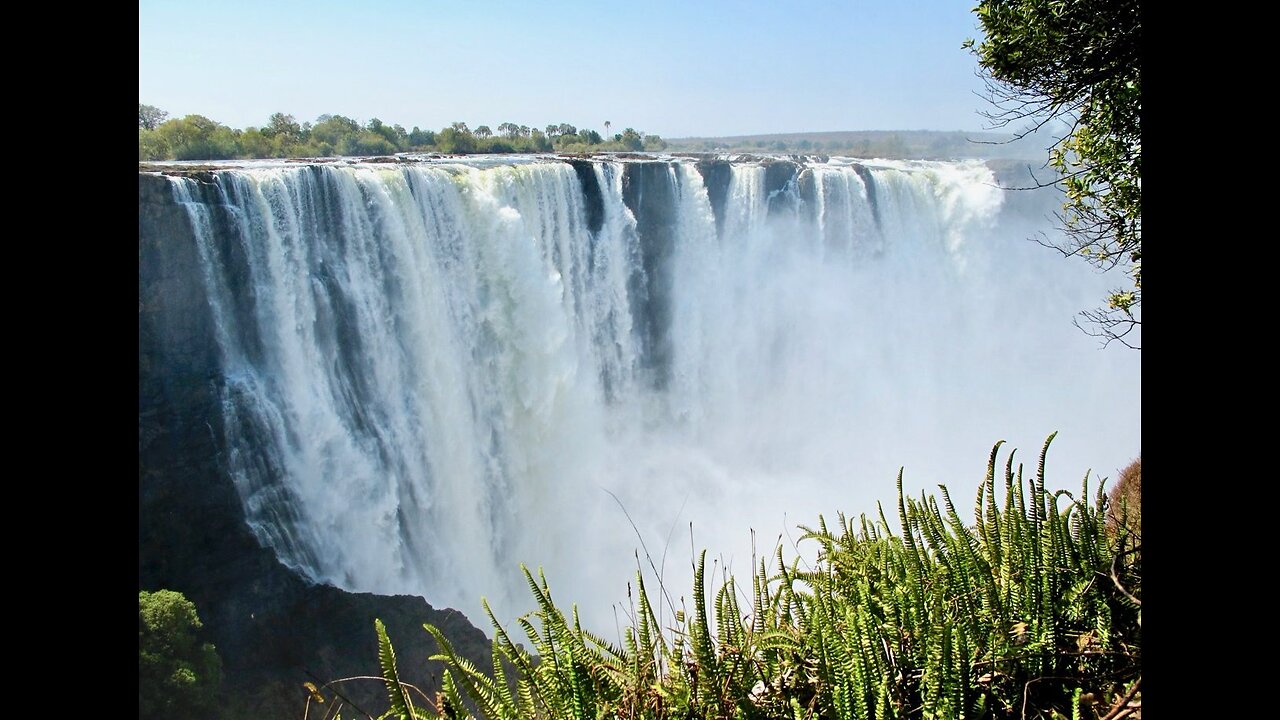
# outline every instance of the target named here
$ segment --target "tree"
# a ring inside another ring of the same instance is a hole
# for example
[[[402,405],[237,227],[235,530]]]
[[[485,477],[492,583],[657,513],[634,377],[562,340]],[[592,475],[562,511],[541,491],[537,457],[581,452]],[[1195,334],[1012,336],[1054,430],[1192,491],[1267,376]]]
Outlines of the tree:
[[[659,135],[653,134],[646,134],[643,138],[643,146],[646,151],[658,151],[665,150],[668,145]]]
[[[1141,19],[1138,0],[981,0],[975,9],[986,37],[979,45],[970,39],[963,44],[977,56],[993,111],[985,114],[995,127],[1015,126],[1019,138],[1061,120],[1069,130],[1051,147],[1047,164],[1059,176],[1040,185],[1060,184],[1067,196],[1059,219],[1066,239],[1050,243],[1066,255],[1080,257],[1102,270],[1121,266],[1132,279],[1132,286],[1111,291],[1105,308],[1082,313],[1089,333],[1136,349],[1131,333],[1141,325]]]
[[[268,137],[278,137],[282,143],[297,143],[303,139],[302,129],[293,115],[278,112],[270,115],[268,126],[261,132]]]
[[[158,131],[139,128],[139,161],[148,161],[161,160],[171,157],[171,152],[164,137]]]
[[[492,130],[486,125],[481,125],[475,129],[474,133],[478,138],[486,139],[492,136]]]
[[[605,136],[608,136],[608,133],[612,123],[608,120],[607,120],[602,124],[604,124],[605,132]]]
[[[553,149],[552,143],[550,138],[540,130],[533,129],[530,136],[534,150],[546,152]]]
[[[316,122],[311,131],[311,136],[315,141],[327,144],[335,148],[347,137],[358,134],[361,128],[357,122],[344,116],[324,114],[318,117]]]
[[[643,149],[643,136],[632,128],[627,127],[617,138],[626,150],[638,151]]]
[[[180,593],[169,590],[139,593],[139,716],[141,720],[164,718],[212,717],[217,690],[221,682],[221,663],[212,644],[200,642],[196,636],[202,625],[194,605]]]
[[[238,138],[231,129],[206,117],[198,115],[188,115],[181,119],[169,120],[158,126],[155,132],[158,139],[170,157],[181,160],[229,159],[237,156],[239,152]]]
[[[1140,543],[1141,536],[1141,458],[1139,457],[1121,470],[1117,482],[1109,491],[1108,529],[1115,533],[1125,530],[1134,535]]]
[[[168,117],[168,113],[153,106],[139,103],[139,129],[154,130]]]
[[[371,156],[390,155],[397,152],[397,147],[380,133],[369,130],[365,130],[354,134],[344,136],[337,147],[337,151],[340,155],[349,156]]]
[[[436,136],[436,146],[439,151],[445,153],[467,154],[475,152],[476,144],[474,135],[467,131],[461,131],[452,126],[442,129]]]
[[[431,146],[435,144],[435,132],[430,130],[424,131],[415,126],[408,136],[408,140],[412,148]]]
[[[262,158],[275,157],[278,151],[283,156],[283,150],[279,150],[280,146],[273,143],[273,137],[255,127],[249,127],[241,134],[239,140],[239,145],[243,156],[253,158]]]
[[[365,130],[382,138],[385,142],[385,146],[380,143],[374,143],[379,147],[384,148],[375,152],[358,154],[387,154],[409,148],[408,134],[400,124],[387,125],[377,118],[373,118],[367,124]],[[388,146],[393,149],[386,150]]]

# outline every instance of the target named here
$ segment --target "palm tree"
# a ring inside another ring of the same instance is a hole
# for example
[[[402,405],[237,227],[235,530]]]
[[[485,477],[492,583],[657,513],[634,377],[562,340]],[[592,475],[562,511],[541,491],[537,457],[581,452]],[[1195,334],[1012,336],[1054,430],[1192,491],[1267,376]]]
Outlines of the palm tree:
[[[610,121],[606,120],[605,122],[604,120],[604,126],[606,131],[605,135],[607,140],[609,137],[609,130],[611,125]]]

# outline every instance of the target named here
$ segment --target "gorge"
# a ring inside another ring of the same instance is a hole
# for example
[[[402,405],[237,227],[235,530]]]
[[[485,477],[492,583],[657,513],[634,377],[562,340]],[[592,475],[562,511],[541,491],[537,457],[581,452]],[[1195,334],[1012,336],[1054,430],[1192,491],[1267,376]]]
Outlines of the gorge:
[[[504,622],[531,608],[518,564],[544,568],[559,601],[578,604],[585,624],[607,634],[626,607],[627,582],[653,558],[678,607],[693,549],[706,547],[731,571],[742,571],[821,513],[875,514],[875,502],[891,500],[899,466],[914,493],[945,483],[958,500],[972,498],[992,443],[1005,438],[1031,458],[1047,434],[1060,430],[1052,455],[1060,477],[1111,476],[1140,452],[1140,374],[1137,353],[1103,352],[1070,321],[1112,281],[1027,239],[1052,231],[1053,193],[1003,191],[1011,182],[980,161],[876,161],[821,157],[605,156],[592,157],[394,158],[306,163],[273,161],[139,168],[140,585],[180,589],[195,599],[240,686],[266,695],[285,667],[327,678],[374,672],[372,616],[386,619],[409,668],[421,664],[427,649],[409,646],[424,620],[447,627],[487,663],[479,601],[483,595]]]

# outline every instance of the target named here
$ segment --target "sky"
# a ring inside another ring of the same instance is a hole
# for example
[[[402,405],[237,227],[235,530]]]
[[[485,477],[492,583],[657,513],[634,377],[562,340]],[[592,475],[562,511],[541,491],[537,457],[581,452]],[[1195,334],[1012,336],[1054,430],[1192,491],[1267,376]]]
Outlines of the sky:
[[[456,121],[493,127],[507,121],[538,128],[561,123],[616,133],[627,127],[668,138],[852,130],[986,130],[976,60],[961,44],[981,36],[971,0],[783,0],[506,1],[368,0],[360,2],[321,0],[224,0],[213,4],[175,0],[139,0],[139,102],[158,107],[174,118],[197,113],[234,128],[262,127],[276,111],[305,122],[327,113],[435,130]]]

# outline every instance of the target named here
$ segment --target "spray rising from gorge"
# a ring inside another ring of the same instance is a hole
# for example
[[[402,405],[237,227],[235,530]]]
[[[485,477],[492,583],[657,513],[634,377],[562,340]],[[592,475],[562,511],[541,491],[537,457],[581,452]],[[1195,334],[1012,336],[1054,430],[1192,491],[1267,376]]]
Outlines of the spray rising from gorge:
[[[1033,203],[1022,213],[981,162],[531,160],[504,162],[250,166],[168,177],[174,197],[190,218],[210,308],[219,356],[225,459],[254,532],[283,562],[309,578],[352,590],[416,594],[479,619],[481,595],[506,619],[531,608],[517,564],[545,567],[558,599],[579,604],[587,623],[607,628],[636,568],[641,540],[677,596],[687,582],[690,546],[707,547],[741,573],[754,552],[767,555],[787,529],[839,510],[856,515],[891,497],[898,466],[915,492],[945,482],[959,501],[977,487],[990,445],[1002,438],[1033,454],[1049,431],[1062,430],[1051,456],[1069,479],[1089,469],[1108,476],[1138,453],[1138,358],[1101,352],[1070,321],[1108,282],[1025,239],[1050,225]]]

